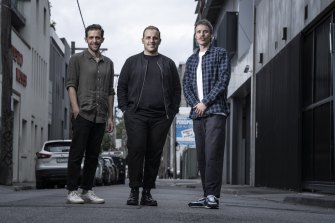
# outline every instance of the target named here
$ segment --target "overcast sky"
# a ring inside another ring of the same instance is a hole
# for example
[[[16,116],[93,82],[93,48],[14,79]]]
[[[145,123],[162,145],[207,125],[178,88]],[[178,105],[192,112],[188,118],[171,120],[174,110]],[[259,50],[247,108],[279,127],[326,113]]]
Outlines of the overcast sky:
[[[130,56],[143,51],[143,46],[141,42],[142,34],[144,28],[150,25],[156,26],[160,29],[162,42],[159,48],[159,52],[173,59],[177,66],[181,62],[185,62],[193,50],[193,27],[196,17],[195,10],[197,2],[194,0],[99,0],[95,1],[91,0],[79,0],[80,6],[84,21],[86,26],[95,23],[101,24],[105,31],[105,40],[101,47],[109,49],[104,54],[113,60],[116,74],[119,74],[122,67],[126,59]],[[51,21],[56,22],[56,33],[60,38],[65,37],[70,46],[72,41],[76,41],[76,47],[88,47],[84,40],[84,27],[80,15],[77,3],[77,0],[50,0],[51,6]]]

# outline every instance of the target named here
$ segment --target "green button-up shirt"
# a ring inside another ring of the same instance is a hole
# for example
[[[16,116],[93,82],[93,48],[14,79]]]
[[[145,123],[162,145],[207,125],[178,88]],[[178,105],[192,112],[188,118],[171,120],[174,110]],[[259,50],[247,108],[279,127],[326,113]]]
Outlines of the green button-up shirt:
[[[114,73],[113,62],[108,58],[103,55],[97,63],[94,58],[87,49],[72,56],[69,63],[67,80],[66,84],[66,88],[73,87],[76,89],[80,116],[90,121],[97,123],[103,123],[107,121],[108,115],[108,96],[115,95],[115,92],[113,86],[113,81]]]

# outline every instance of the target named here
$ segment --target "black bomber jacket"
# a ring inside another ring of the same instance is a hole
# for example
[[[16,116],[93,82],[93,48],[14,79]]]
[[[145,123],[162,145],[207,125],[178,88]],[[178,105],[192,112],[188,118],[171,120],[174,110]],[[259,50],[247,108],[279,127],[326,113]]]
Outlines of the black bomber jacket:
[[[148,62],[145,58],[143,52],[135,55],[128,58],[123,66],[119,77],[117,89],[118,107],[124,112],[130,109],[135,112],[138,108],[142,93],[147,72],[147,68]],[[169,58],[159,53],[158,65],[161,71],[163,94],[165,109],[167,117],[172,116],[178,113],[181,97],[181,87],[178,72],[175,63]]]

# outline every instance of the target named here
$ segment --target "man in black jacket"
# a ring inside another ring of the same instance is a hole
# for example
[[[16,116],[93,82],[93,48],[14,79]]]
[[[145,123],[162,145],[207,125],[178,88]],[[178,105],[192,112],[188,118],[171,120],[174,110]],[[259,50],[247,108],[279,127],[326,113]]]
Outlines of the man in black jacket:
[[[131,189],[130,195],[127,201],[127,205],[138,205],[139,201],[139,188],[143,187],[140,205],[157,206],[157,201],[152,198],[150,190],[155,187],[155,182],[158,172],[162,152],[166,137],[174,117],[178,113],[181,94],[181,89],[178,72],[175,63],[169,58],[158,53],[158,48],[161,42],[159,28],[152,26],[144,28],[142,42],[144,46],[144,51],[127,59],[122,69],[119,77],[117,90],[118,100],[118,107],[123,111],[128,140],[127,139],[128,156],[129,186]]]

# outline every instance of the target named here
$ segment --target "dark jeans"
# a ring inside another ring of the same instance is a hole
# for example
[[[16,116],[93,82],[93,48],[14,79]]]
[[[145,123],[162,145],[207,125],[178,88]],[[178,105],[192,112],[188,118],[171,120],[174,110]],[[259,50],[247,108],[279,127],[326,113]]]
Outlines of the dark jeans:
[[[164,144],[166,139],[166,137],[173,119],[173,117],[168,118],[165,116],[156,117],[148,116],[142,112],[132,113],[134,112],[127,111],[124,116],[126,130],[127,132],[127,141],[128,155],[127,159],[129,175],[129,187],[142,187],[148,189],[155,188],[155,183],[159,167]]]
[[[222,183],[223,161],[224,154],[225,140],[225,135],[226,117],[222,115],[210,115],[210,116],[198,119],[193,120],[193,130],[194,128],[198,164],[201,177],[204,194],[205,198],[208,195],[213,195],[220,198],[220,194]]]
[[[85,153],[83,173],[81,181],[81,188],[85,190],[92,190],[94,178],[97,166],[98,158],[105,129],[105,123],[94,123],[87,120],[78,115],[77,118],[72,121],[72,131],[73,129],[72,141],[69,154],[68,165],[68,174],[67,189],[71,191],[78,189],[78,183],[80,176],[82,159]]]

